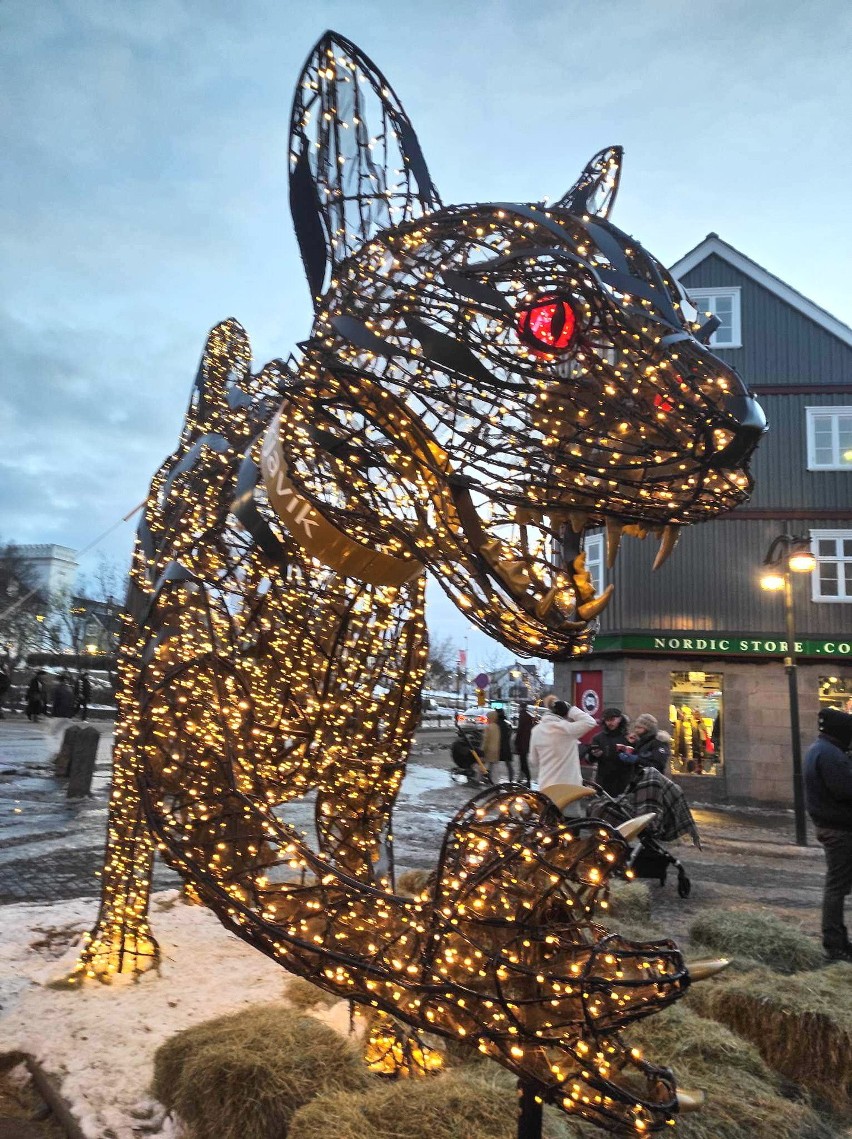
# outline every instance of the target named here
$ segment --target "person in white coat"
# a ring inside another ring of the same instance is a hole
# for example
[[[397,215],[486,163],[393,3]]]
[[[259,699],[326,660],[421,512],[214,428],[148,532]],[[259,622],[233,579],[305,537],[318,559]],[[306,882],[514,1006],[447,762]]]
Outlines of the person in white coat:
[[[580,786],[582,782],[578,744],[579,739],[591,729],[598,726],[593,717],[576,706],[569,707],[563,700],[555,700],[549,709],[544,710],[537,725],[532,729],[528,761],[537,774],[539,790],[547,796],[549,787],[568,784]],[[563,813],[576,817],[584,813],[579,803],[571,803]]]

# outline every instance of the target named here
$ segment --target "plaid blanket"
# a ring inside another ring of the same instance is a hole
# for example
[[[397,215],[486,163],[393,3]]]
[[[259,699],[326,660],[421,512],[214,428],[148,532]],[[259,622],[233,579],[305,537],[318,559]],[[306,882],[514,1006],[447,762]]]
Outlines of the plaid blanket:
[[[631,818],[653,812],[657,817],[648,824],[647,832],[660,842],[670,842],[682,835],[690,835],[695,846],[701,847],[698,830],[683,792],[678,785],[652,767],[644,767],[622,795],[616,799],[604,795],[590,801],[588,811],[590,817],[599,818],[615,826]]]

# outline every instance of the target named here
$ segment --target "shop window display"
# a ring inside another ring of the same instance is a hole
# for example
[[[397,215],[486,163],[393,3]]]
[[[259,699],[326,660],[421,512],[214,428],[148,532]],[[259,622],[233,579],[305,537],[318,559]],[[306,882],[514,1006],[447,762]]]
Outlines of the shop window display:
[[[723,761],[722,719],[723,707],[722,674],[697,671],[671,673],[670,717],[672,741],[672,771],[676,774],[720,775]]]
[[[852,675],[842,676],[819,677],[819,700],[820,708],[834,707],[852,715]]]

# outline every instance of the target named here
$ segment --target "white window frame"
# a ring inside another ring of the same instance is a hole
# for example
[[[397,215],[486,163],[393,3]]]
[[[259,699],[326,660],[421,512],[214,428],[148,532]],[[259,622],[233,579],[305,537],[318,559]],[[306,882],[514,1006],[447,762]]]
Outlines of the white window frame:
[[[837,421],[840,415],[852,415],[852,405],[821,405],[821,406],[806,406],[807,458],[807,469],[812,471],[825,470],[852,470],[849,464],[842,464],[839,447],[838,426]],[[832,418],[832,437],[833,461],[827,464],[817,463],[815,457],[814,420],[825,417]]]
[[[602,531],[594,534],[586,534],[584,541],[584,547],[586,555],[586,569],[590,574],[597,596],[605,589],[605,535]]]
[[[838,587],[842,592],[836,596],[832,595],[822,596],[819,567],[821,561],[831,562],[843,566],[852,560],[843,556],[831,558],[821,557],[818,551],[818,541],[823,540],[837,539],[842,540],[852,540],[852,529],[845,530],[810,530],[811,550],[817,560],[817,567],[811,575],[812,593],[812,601],[820,603],[852,603],[852,591],[846,592],[845,574],[838,573]]]
[[[731,319],[732,335],[732,342],[718,342],[716,332],[711,335],[708,346],[724,349],[742,348],[741,302],[741,290],[740,286],[722,287],[691,287],[685,286],[688,297],[698,311],[699,323],[704,323],[704,313],[708,311],[715,312],[715,304],[711,303],[716,298],[722,296],[730,297],[732,301],[732,315]]]

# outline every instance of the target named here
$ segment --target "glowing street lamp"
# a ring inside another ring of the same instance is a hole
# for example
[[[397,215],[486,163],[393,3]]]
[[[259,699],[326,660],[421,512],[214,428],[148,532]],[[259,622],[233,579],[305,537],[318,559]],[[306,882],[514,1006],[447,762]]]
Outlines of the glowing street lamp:
[[[803,846],[807,845],[807,838],[802,766],[796,656],[796,639],[793,600],[793,573],[812,573],[818,565],[807,538],[784,533],[774,539],[764,559],[764,570],[760,579],[761,588],[771,592],[784,592],[786,625],[786,653],[784,661],[788,679],[790,711],[796,844]]]

